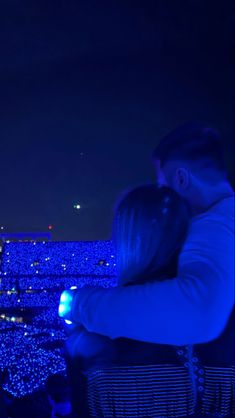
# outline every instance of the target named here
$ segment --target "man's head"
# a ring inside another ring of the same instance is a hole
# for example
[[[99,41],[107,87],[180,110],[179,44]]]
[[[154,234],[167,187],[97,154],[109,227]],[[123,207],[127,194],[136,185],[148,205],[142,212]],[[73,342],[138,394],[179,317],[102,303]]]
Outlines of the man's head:
[[[176,129],[163,138],[153,153],[153,157],[158,183],[172,188],[182,196],[187,199],[192,206],[199,199],[209,191],[215,190],[223,184],[228,182],[223,155],[223,150],[220,136],[218,132],[204,125],[197,123],[188,123]]]
[[[71,412],[71,390],[67,378],[62,375],[58,374],[53,374],[55,375],[51,375],[46,379],[45,386],[49,402],[52,408],[55,412],[60,414],[65,415]]]

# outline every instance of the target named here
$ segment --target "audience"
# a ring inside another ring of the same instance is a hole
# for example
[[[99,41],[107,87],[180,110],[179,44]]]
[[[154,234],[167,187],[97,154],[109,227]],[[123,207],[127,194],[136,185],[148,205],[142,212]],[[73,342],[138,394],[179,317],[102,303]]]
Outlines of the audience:
[[[234,296],[230,294],[232,273],[231,263],[232,245],[231,225],[234,219],[230,209],[234,206],[234,193],[228,181],[219,153],[218,139],[213,131],[203,128],[187,127],[169,135],[156,150],[154,156],[159,185],[147,185],[138,187],[126,193],[117,205],[113,228],[113,236],[117,255],[118,289],[124,298],[123,306],[113,292],[112,306],[103,302],[101,296],[109,293],[102,290],[97,294],[95,289],[76,292],[67,319],[73,322],[68,329],[68,338],[65,348],[68,379],[59,374],[49,376],[45,384],[46,396],[44,413],[36,410],[33,399],[12,401],[2,387],[7,378],[7,370],[2,371],[0,378],[0,418],[44,418],[135,417],[228,417],[235,416],[235,326]],[[211,317],[213,313],[218,320],[219,327],[213,319],[214,331],[207,325],[207,333],[201,333],[197,322],[196,338],[191,323],[192,317],[186,314],[186,300],[191,291],[194,317],[201,310],[201,303],[207,301]],[[156,298],[155,304],[162,307],[154,312],[153,305],[148,304],[150,284],[164,282],[164,293],[181,288],[176,304],[178,308],[175,316],[178,327],[174,327],[173,310],[170,304]],[[102,318],[103,335],[96,334],[90,330],[100,331],[91,309],[92,302],[87,312],[90,328],[85,320],[79,325],[79,315],[86,304],[85,298],[96,294],[98,311]],[[191,276],[187,274],[191,286],[185,286],[176,275],[181,262],[181,274],[187,264],[194,264]],[[115,309],[120,315],[118,326],[121,331],[111,332]],[[193,236],[192,224],[203,224],[195,233],[196,241],[189,242],[189,236]],[[196,268],[199,263],[204,281],[200,282],[199,272]],[[199,242],[200,252],[195,251],[194,243]],[[224,242],[224,253],[219,246],[220,240]],[[206,256],[206,264],[201,251],[203,246]],[[180,311],[180,299],[184,305],[184,310]],[[79,306],[81,293],[84,302]],[[137,314],[144,308],[144,316]],[[130,299],[125,297],[127,287]],[[207,229],[210,240],[205,239]],[[213,290],[211,302],[209,289]],[[184,325],[180,331],[180,319]],[[135,322],[129,320],[128,312]],[[200,138],[195,136],[195,132],[200,133]],[[223,319],[218,319],[223,312]],[[89,331],[84,327],[85,322]]]

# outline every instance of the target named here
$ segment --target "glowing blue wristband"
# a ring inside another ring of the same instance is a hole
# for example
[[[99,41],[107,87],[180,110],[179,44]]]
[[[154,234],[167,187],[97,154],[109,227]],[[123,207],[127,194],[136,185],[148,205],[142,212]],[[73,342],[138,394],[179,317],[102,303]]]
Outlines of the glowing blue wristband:
[[[75,293],[75,292],[77,289],[77,287],[76,286],[72,286],[69,290],[66,290],[62,292],[60,299],[58,311],[58,315],[65,320],[66,324],[71,325],[72,323],[71,318],[72,312],[72,304]]]

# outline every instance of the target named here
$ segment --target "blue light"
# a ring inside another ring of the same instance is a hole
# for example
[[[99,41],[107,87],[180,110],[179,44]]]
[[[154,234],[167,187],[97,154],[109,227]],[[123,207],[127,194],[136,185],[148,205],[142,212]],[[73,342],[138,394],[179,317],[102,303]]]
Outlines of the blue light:
[[[116,285],[116,271],[113,244],[109,241],[97,241],[95,242],[64,242],[10,243],[4,244],[0,268],[1,282],[0,304],[1,308],[15,308],[19,310],[27,308],[40,308],[39,313],[35,314],[32,323],[22,323],[14,322],[1,318],[0,324],[1,334],[0,353],[1,363],[0,368],[8,368],[10,376],[9,382],[3,387],[6,391],[16,397],[21,397],[40,389],[49,374],[60,372],[65,374],[66,367],[62,352],[59,348],[42,348],[50,345],[57,347],[57,340],[62,346],[67,337],[66,326],[70,329],[75,325],[64,316],[70,307],[73,291],[86,286],[111,287]],[[99,260],[105,260],[110,265],[99,265]],[[24,316],[24,312],[17,315],[13,312],[10,316]],[[58,315],[58,306],[61,313],[63,320]],[[64,272],[62,264],[67,267]],[[63,289],[69,289],[65,293]],[[36,260],[39,264],[35,265]]]
[[[68,302],[68,296],[66,291],[62,293],[60,299],[60,303],[64,303]]]
[[[68,310],[67,306],[65,305],[67,304],[60,304],[59,307],[58,311],[59,315],[59,316],[63,318]]]

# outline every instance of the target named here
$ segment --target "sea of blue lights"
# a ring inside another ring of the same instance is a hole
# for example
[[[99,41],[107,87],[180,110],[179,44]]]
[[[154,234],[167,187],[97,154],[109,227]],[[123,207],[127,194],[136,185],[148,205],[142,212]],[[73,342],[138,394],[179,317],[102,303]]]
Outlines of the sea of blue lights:
[[[1,286],[1,293],[0,295],[1,307],[10,308],[29,307],[47,307],[49,306],[58,307],[61,292],[65,289],[69,288],[74,285],[80,288],[86,286],[95,286],[110,287],[115,285],[116,281],[114,277],[109,277],[101,278],[89,276],[90,277],[75,277],[75,276],[66,278],[56,277],[40,277],[40,279],[32,276],[31,278],[21,278],[19,283],[20,289],[15,285],[15,281],[19,279],[14,277],[14,280],[2,278],[3,287]]]
[[[1,270],[2,275],[11,276],[15,276],[19,275],[24,276],[40,275],[47,276],[60,276],[97,275],[112,276],[116,275],[114,249],[111,241],[94,241],[92,242],[38,242],[6,243],[3,250],[3,257]]]
[[[66,367],[63,355],[63,345],[66,335],[64,328],[64,321],[58,317],[58,308],[61,292],[74,285],[78,287],[89,286],[111,287],[116,285],[116,267],[113,246],[110,241],[97,241],[95,242],[64,242],[6,243],[3,248],[1,267],[0,307],[0,347],[1,369],[7,368],[9,372],[9,380],[4,389],[16,397],[21,397],[41,388],[48,375],[57,372],[66,372]],[[24,312],[28,309],[35,309],[30,321],[26,321]]]

